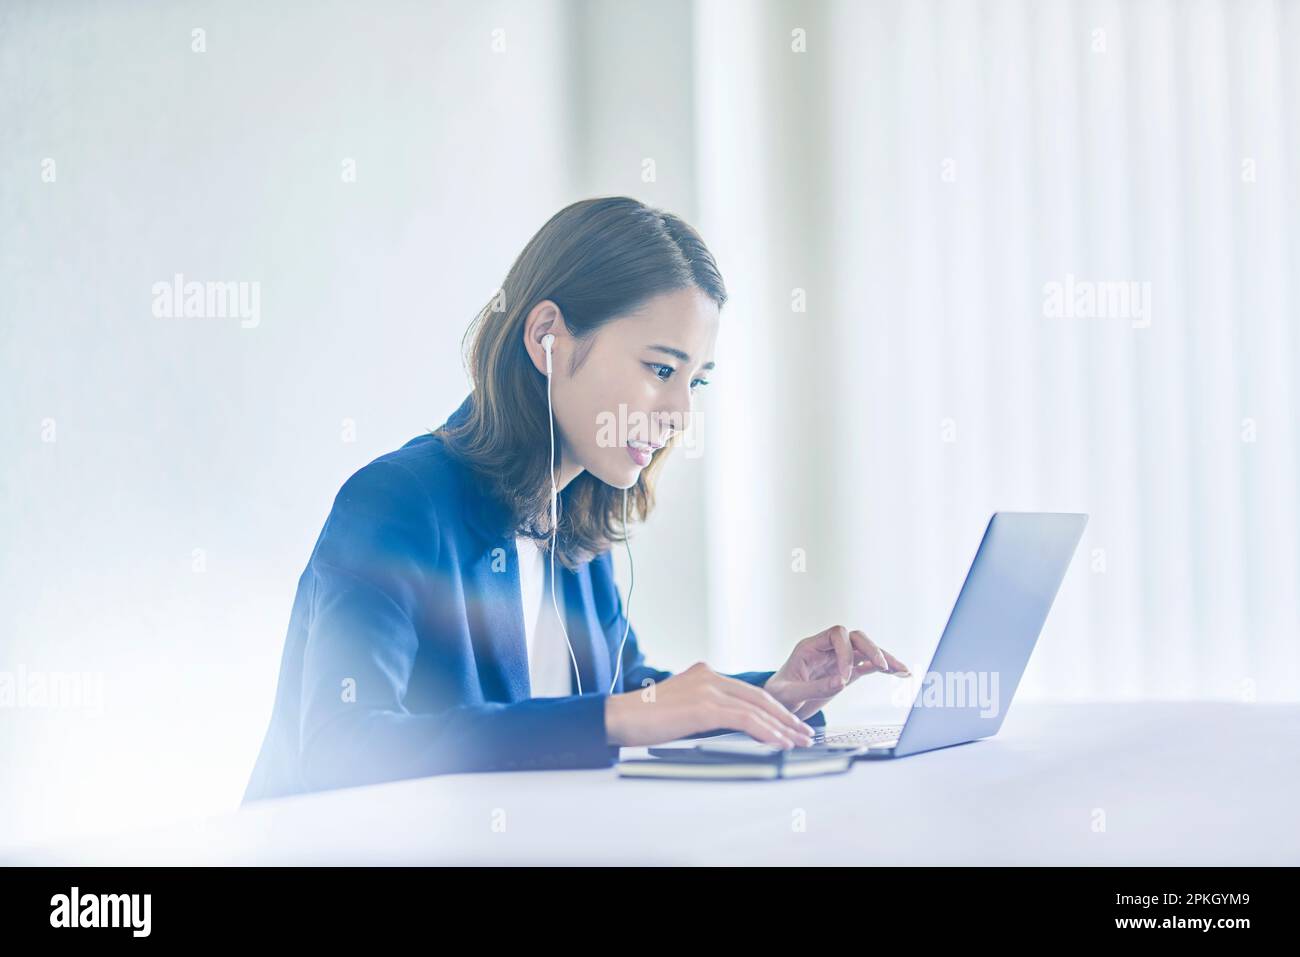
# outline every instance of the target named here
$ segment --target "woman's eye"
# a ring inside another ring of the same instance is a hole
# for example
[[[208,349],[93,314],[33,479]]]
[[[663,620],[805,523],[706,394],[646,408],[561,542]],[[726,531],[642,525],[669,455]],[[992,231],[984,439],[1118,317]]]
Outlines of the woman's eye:
[[[662,381],[666,381],[676,370],[671,366],[659,363],[647,363],[654,373]],[[694,390],[699,387],[708,385],[709,381],[705,379],[694,379],[691,385],[691,389]]]

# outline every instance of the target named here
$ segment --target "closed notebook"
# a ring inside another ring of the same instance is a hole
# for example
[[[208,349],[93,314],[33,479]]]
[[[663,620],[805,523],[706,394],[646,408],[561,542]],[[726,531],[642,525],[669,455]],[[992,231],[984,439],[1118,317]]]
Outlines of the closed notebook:
[[[845,754],[827,754],[823,752],[775,750],[769,753],[722,753],[691,748],[651,748],[652,757],[621,760],[617,766],[619,777],[703,779],[771,779],[805,777],[846,772],[852,765],[852,756]]]

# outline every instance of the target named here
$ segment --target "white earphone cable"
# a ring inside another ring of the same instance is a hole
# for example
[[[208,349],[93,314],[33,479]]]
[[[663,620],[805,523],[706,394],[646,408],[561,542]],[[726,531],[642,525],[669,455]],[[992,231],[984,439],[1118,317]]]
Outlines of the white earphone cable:
[[[610,695],[614,694],[619,680],[619,671],[624,648],[630,629],[630,612],[632,595],[634,587],[634,567],[627,532],[627,490],[623,489],[623,540],[627,552],[629,565],[629,587],[627,601],[624,608],[625,626],[625,631],[617,653],[613,681],[610,688]]]
[[[551,394],[552,360],[551,350],[554,336],[549,333],[543,340],[547,361],[547,380],[548,422],[550,430],[550,472],[552,488],[551,499],[551,533],[552,540],[550,552],[550,587],[553,606],[568,649],[575,676],[578,696],[582,695],[581,677],[575,655],[558,604],[555,585],[555,568],[554,563],[558,529],[558,493],[555,480],[555,452],[554,419]]]

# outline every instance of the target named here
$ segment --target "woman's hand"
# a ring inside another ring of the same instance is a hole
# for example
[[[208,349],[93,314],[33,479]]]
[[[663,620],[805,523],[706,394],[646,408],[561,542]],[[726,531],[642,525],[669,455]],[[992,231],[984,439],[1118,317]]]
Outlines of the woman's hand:
[[[784,748],[811,745],[813,729],[797,718],[764,689],[737,679],[719,674],[701,662],[652,686],[639,690],[610,696],[606,702],[605,717],[608,743],[626,746],[653,745],[712,730],[732,730],[745,732],[757,740]]]
[[[849,631],[839,624],[799,642],[784,665],[764,685],[765,690],[801,719],[815,714],[840,691],[859,677],[875,672],[884,672],[900,677],[910,677],[910,672],[906,665],[874,644],[861,630]]]

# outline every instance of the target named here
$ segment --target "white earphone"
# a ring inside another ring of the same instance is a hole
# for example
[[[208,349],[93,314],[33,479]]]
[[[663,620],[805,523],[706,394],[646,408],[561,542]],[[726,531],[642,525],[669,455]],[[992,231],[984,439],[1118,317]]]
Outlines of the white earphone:
[[[554,334],[548,333],[541,340],[546,357],[548,416],[550,431],[550,472],[552,488],[551,499],[551,516],[552,538],[550,553],[550,578],[553,606],[568,648],[574,672],[578,694],[582,695],[581,679],[574,652],[558,606],[555,584],[554,560],[558,528],[558,492],[555,482],[555,462],[554,416],[551,396],[552,362],[552,348],[555,338]],[[634,587],[634,571],[631,552],[627,536],[627,490],[623,489],[623,538],[629,561],[630,578],[627,604],[624,609],[625,631],[617,653],[613,680],[608,693],[613,694],[618,683],[622,654],[630,629],[630,612],[632,592]]]

